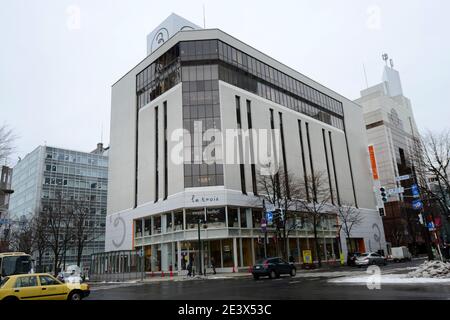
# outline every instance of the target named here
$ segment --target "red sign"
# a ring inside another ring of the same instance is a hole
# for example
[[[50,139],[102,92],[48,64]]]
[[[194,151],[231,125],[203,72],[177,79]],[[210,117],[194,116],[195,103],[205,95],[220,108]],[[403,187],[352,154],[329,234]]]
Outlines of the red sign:
[[[377,165],[375,157],[374,147],[375,146],[371,145],[367,148],[369,148],[369,153],[371,166],[372,170],[373,178],[374,180],[378,180],[379,178],[378,172]]]

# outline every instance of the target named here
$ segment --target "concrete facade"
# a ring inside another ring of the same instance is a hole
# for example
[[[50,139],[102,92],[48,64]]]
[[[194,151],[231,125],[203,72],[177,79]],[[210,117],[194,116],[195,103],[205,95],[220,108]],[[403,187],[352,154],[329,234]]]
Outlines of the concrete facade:
[[[391,67],[385,66],[383,72],[383,82],[361,91],[361,97],[354,101],[363,107],[364,119],[369,145],[372,145],[374,149],[379,179],[374,182],[374,192],[379,195],[379,188],[383,187],[387,190],[401,187],[405,187],[405,193],[388,193],[387,202],[383,204],[378,198],[378,205],[385,208],[386,215],[383,219],[387,238],[392,246],[407,245],[422,241],[416,217],[418,212],[413,211],[411,205],[411,194],[409,189],[414,182],[413,155],[419,135],[410,101],[403,93],[399,72]],[[409,174],[410,178],[400,182],[395,178]]]
[[[225,219],[200,230],[205,252],[202,256],[204,263],[217,252],[216,264],[225,271],[253,264],[258,255],[258,240],[262,235],[255,213],[262,209],[255,205],[251,166],[245,164],[242,175],[238,164],[223,164],[223,184],[220,169],[216,169],[215,185],[200,187],[186,187],[186,173],[183,163],[174,163],[170,155],[184,152],[186,139],[180,149],[179,141],[170,139],[184,125],[186,82],[181,81],[151,101],[140,104],[136,93],[139,74],[169,50],[180,43],[207,40],[218,40],[327,96],[331,100],[339,102],[343,110],[343,128],[319,120],[220,79],[220,65],[217,92],[213,99],[220,108],[220,113],[215,116],[215,125],[223,130],[237,128],[236,111],[236,96],[240,101],[242,129],[248,128],[246,103],[251,103],[252,128],[270,129],[270,110],[273,110],[275,129],[280,127],[280,112],[283,118],[287,166],[297,177],[304,177],[298,124],[300,119],[305,140],[305,126],[308,122],[314,171],[327,169],[323,138],[324,133],[328,154],[333,188],[338,187],[341,202],[359,206],[364,216],[364,223],[356,228],[352,236],[361,240],[365,249],[374,251],[385,248],[383,227],[376,209],[371,183],[363,114],[360,106],[225,33],[216,29],[179,31],[112,86],[110,163],[109,172],[108,209],[106,231],[106,251],[141,249],[145,252],[147,270],[167,270],[171,268],[184,269],[183,259],[192,252],[197,253],[197,229],[192,227],[189,218],[192,209],[204,210],[207,216],[212,209],[223,210]],[[338,259],[337,229],[331,221],[322,232],[325,260]],[[301,251],[311,245],[311,230],[296,230],[289,243],[297,262],[302,260]],[[167,144],[168,152],[165,159],[164,140],[164,108],[167,108]],[[331,165],[331,143],[333,144],[335,169]],[[185,77],[185,65],[181,62],[181,78]],[[178,229],[176,219],[178,213],[182,219]],[[345,254],[347,248],[344,240],[341,246]],[[210,57],[208,64],[212,64],[213,75],[215,66]],[[309,158],[309,150],[305,148],[305,159]],[[167,164],[167,180],[164,175],[164,169]],[[307,173],[312,171],[307,160]],[[224,141],[218,141],[216,145],[223,146]],[[242,178],[246,183],[242,191]],[[168,191],[165,199],[165,183]],[[237,217],[234,223],[231,217]]]

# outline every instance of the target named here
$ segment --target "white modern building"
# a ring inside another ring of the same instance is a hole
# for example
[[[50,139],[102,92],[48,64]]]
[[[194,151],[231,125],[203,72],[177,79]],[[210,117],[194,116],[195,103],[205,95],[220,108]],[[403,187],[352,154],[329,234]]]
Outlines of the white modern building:
[[[392,59],[388,67],[387,55],[383,55],[387,65],[383,69],[382,82],[361,91],[361,97],[354,101],[363,107],[364,118],[369,146],[373,152],[372,165],[375,193],[379,195],[379,188],[384,187],[387,192],[387,201],[383,204],[378,196],[378,206],[385,209],[384,225],[387,239],[394,246],[405,245],[420,241],[420,229],[417,225],[417,213],[412,209],[411,202],[412,198],[410,188],[414,181],[414,165],[412,156],[417,148],[417,141],[419,134],[414,117],[410,100],[404,96],[399,72],[394,69]],[[402,193],[388,191],[402,191]]]
[[[257,184],[261,164],[223,161],[205,163],[205,141],[196,147],[197,137],[189,135],[199,128],[224,131],[228,129],[272,129],[280,133],[280,162],[282,167],[300,178],[315,172],[324,172],[332,192],[332,204],[352,204],[360,209],[364,217],[363,223],[354,229],[352,237],[359,250],[384,250],[385,244],[382,222],[376,209],[368,160],[367,142],[362,107],[355,103],[218,29],[196,29],[173,30],[161,40],[158,47],[148,44],[151,49],[146,57],[112,86],[111,125],[109,164],[108,208],[106,226],[106,251],[143,249],[146,271],[184,270],[189,258],[198,263],[195,258],[199,251],[197,223],[200,214],[208,222],[200,230],[202,266],[209,266],[212,257],[219,270],[226,271],[249,266],[262,257],[261,224],[263,213],[261,202],[254,201],[261,192]],[[334,261],[339,258],[339,247],[335,216],[330,216],[322,225],[319,242],[323,260]],[[289,253],[298,262],[303,261],[302,252],[308,249],[314,250],[312,230],[308,225],[302,225],[290,233]],[[239,160],[245,154],[254,152],[256,142],[243,146],[242,137],[237,137]],[[217,153],[224,154],[230,142],[222,136],[213,143]],[[167,25],[182,25],[174,23],[178,16],[173,15],[155,30],[163,29]],[[269,236],[268,255],[276,254],[273,237]],[[341,246],[345,254],[347,247],[344,240]]]

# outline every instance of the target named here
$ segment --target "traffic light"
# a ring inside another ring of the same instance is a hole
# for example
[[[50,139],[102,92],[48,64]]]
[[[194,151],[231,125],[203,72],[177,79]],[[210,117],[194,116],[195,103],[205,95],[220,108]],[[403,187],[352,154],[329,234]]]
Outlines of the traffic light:
[[[383,187],[380,188],[380,193],[382,201],[385,203],[388,201],[387,196],[386,189]]]

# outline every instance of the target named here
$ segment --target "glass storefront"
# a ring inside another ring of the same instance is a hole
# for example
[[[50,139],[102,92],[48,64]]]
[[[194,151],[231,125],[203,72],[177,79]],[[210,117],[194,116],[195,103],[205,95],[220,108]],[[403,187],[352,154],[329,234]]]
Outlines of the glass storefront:
[[[265,252],[267,257],[278,257],[283,255],[283,241],[275,236],[274,229],[269,228],[266,241],[266,246],[264,246],[265,239],[261,229],[261,223],[263,216],[263,211],[259,208],[231,207],[205,207],[184,209],[167,212],[140,219],[134,220],[136,250],[143,244],[146,251],[145,271],[159,271],[169,268],[176,270],[186,270],[189,260],[197,269],[200,261],[203,270],[211,268],[212,262],[217,268],[248,267],[256,261],[265,257]],[[311,236],[311,229],[306,222],[297,227],[290,234],[286,259],[296,263],[303,263],[304,250],[310,250],[314,261],[318,260],[315,241]],[[319,234],[321,235],[317,241],[322,261],[335,261],[339,259],[340,247],[339,240],[330,236],[335,232],[333,222],[335,217],[331,216],[323,222]],[[189,240],[160,243],[164,235],[171,233],[180,240],[184,238],[179,236],[189,237]],[[198,248],[197,231],[199,218],[201,221],[201,256]],[[157,239],[155,244],[153,239]]]

